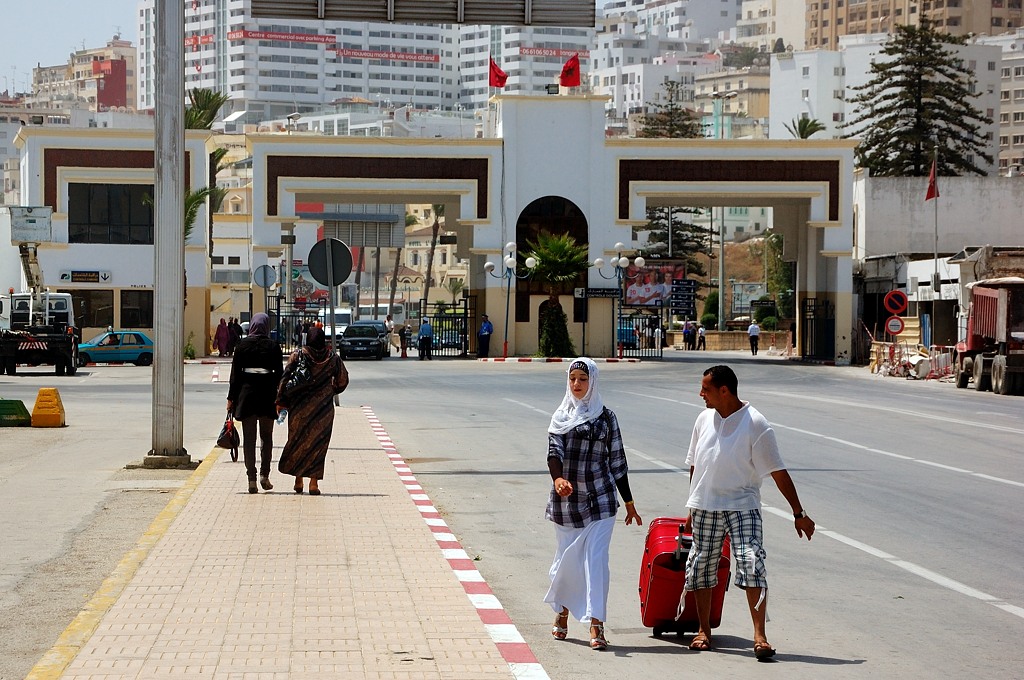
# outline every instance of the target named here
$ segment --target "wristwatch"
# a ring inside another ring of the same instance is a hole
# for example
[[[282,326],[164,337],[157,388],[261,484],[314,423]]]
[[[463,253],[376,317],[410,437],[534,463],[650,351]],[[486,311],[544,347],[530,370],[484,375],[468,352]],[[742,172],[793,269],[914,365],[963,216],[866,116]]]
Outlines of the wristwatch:
[[[794,519],[796,520],[807,517],[807,515],[805,511],[801,510],[800,512],[796,513],[794,513]]]

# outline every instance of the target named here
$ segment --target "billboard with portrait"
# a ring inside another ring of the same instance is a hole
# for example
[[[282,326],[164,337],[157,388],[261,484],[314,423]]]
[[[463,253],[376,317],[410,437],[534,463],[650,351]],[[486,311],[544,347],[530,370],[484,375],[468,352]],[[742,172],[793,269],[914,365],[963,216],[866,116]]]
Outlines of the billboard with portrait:
[[[660,305],[668,307],[674,280],[681,280],[686,278],[686,265],[683,261],[662,260],[646,261],[644,268],[639,268],[631,264],[625,272],[625,304],[629,306],[637,306]]]

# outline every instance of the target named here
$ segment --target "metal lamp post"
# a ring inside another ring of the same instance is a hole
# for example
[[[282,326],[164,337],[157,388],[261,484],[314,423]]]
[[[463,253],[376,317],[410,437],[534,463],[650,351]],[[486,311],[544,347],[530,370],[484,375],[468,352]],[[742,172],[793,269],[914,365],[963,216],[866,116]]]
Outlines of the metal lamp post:
[[[515,242],[506,242],[503,254],[503,272],[499,275],[494,273],[496,266],[493,262],[487,261],[484,265],[485,271],[492,276],[503,279],[506,290],[505,318],[503,348],[503,359],[508,357],[508,339],[510,296],[513,280],[518,279],[524,279],[531,275],[532,270],[520,275],[516,273],[516,251],[517,247]],[[537,260],[533,257],[528,257],[525,261],[526,269],[531,270],[537,266]]]
[[[626,247],[624,243],[618,241],[614,247],[617,253],[616,257],[612,261],[615,272],[611,275],[607,275],[601,270],[607,262],[602,258],[595,258],[592,264],[604,279],[616,279],[619,295],[619,311],[624,306],[625,292],[625,281],[637,278],[640,273],[630,276],[626,273],[631,263],[628,257],[623,256],[622,252]],[[623,352],[622,344],[618,337],[619,331],[619,323],[613,304],[613,322],[614,326],[613,337],[613,351],[617,346],[619,359]],[[647,261],[641,256],[637,256],[632,262],[638,269],[644,267]]]

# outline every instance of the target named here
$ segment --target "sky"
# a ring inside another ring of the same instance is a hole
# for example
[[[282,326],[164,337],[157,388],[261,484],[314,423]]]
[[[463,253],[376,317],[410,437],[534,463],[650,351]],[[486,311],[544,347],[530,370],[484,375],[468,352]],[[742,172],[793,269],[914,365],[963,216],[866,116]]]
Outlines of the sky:
[[[7,90],[14,83],[18,92],[30,91],[32,69],[38,65],[49,66],[66,63],[70,52],[83,47],[90,48],[104,46],[119,29],[120,35],[137,46],[137,0],[0,0],[4,38],[0,42],[0,91]]]

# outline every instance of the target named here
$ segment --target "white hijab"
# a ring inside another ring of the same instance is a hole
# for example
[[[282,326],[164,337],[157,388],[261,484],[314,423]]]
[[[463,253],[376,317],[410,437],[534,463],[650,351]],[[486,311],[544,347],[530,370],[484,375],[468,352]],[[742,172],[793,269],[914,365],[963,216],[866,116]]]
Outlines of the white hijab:
[[[566,393],[559,407],[553,414],[547,432],[557,434],[563,434],[584,423],[592,421],[599,417],[603,411],[603,401],[598,391],[598,367],[590,358],[580,357],[570,362],[566,375]],[[582,399],[578,399],[573,395],[568,383],[568,374],[574,369],[583,369],[589,376],[589,384],[587,393]]]

